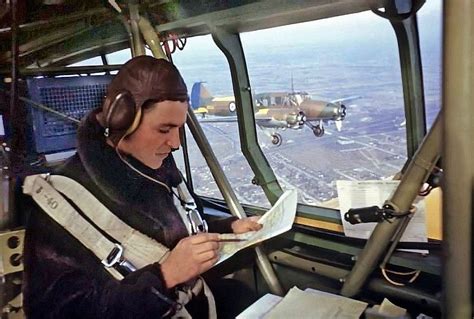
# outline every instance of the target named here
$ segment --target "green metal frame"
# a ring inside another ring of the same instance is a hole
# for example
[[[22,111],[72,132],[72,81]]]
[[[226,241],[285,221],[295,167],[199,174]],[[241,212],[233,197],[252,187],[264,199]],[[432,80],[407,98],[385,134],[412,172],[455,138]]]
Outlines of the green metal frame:
[[[444,1],[444,44],[443,103],[444,123],[443,166],[445,170],[443,196],[443,231],[444,237],[443,248],[444,264],[443,279],[444,291],[443,302],[444,318],[472,318],[472,301],[473,295],[472,288],[472,244],[474,205],[474,167],[473,163],[474,141],[474,114],[472,106],[474,95],[474,2],[470,0],[460,0],[456,1]]]
[[[388,2],[383,13],[374,9],[374,13],[389,20],[395,32],[398,44],[404,97],[404,104],[406,120],[407,152],[408,161],[413,156],[420,144],[426,134],[426,125],[425,106],[423,84],[423,78],[416,12],[426,0],[410,0],[412,8],[408,13],[399,13],[396,7],[396,2],[393,0]]]

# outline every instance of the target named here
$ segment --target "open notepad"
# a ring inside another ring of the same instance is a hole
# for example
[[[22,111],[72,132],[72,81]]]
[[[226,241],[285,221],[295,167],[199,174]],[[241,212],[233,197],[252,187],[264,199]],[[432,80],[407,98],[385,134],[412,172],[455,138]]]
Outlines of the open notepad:
[[[236,240],[242,240],[244,241],[226,242],[221,242],[220,256],[216,264],[218,264],[230,257],[240,250],[258,243],[283,233],[291,229],[295,218],[297,202],[297,191],[293,189],[285,191],[282,195],[269,211],[268,211],[257,221],[264,226],[259,231],[253,232],[249,232],[242,234],[221,234],[221,239]]]

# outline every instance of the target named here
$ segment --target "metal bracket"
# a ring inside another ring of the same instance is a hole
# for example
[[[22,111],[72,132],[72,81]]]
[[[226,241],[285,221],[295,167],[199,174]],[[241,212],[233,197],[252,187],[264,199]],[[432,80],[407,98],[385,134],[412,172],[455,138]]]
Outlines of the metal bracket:
[[[23,270],[23,253],[24,239],[25,229],[10,231],[0,233],[0,246],[1,250],[0,257],[0,276],[4,276],[13,273],[18,272]]]

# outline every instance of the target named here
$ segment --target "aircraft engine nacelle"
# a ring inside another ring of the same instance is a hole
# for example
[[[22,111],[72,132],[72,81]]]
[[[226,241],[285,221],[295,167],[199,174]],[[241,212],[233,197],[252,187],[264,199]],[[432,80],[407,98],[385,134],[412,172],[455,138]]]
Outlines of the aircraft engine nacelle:
[[[286,119],[287,127],[296,129],[301,128],[304,124],[306,120],[306,115],[301,111],[297,112],[299,113],[291,113],[287,115]]]

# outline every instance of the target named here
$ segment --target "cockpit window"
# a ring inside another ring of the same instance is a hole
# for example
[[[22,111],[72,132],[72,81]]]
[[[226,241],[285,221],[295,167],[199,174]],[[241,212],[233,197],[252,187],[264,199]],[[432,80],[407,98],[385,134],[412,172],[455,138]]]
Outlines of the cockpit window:
[[[433,0],[425,3],[419,11],[417,16],[420,39],[420,45],[422,60],[425,99],[427,124],[429,129],[441,108],[441,88],[442,84],[441,80],[442,68],[441,60],[442,52],[442,0]]]
[[[219,50],[210,36],[202,36],[188,39],[186,46],[183,51],[179,51],[173,54],[173,61],[177,66],[186,82],[190,96],[190,103],[217,158],[240,202],[247,204],[263,206],[269,206],[268,200],[260,187],[252,184],[253,174],[251,169],[241,151],[236,113],[236,104],[233,95],[232,82],[228,63],[223,53]],[[190,165],[195,192],[199,195],[215,198],[223,198],[214,180],[205,160],[191,134],[187,131],[187,140],[189,149]],[[184,170],[184,165],[182,159],[175,156],[180,167]]]
[[[241,35],[252,88],[255,93],[269,95],[273,92],[284,92],[288,98],[288,106],[276,103],[265,108],[261,107],[255,116],[259,134],[259,143],[283,188],[294,187],[299,190],[299,202],[303,204],[338,208],[336,180],[362,180],[389,179],[402,169],[407,157],[406,134],[403,95],[397,42],[393,29],[388,21],[368,11],[355,14],[247,33]]]

